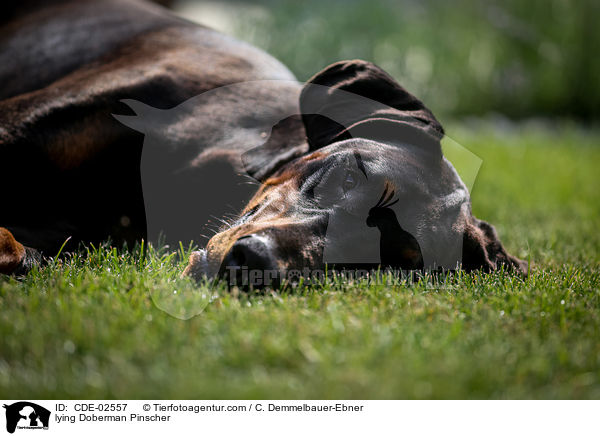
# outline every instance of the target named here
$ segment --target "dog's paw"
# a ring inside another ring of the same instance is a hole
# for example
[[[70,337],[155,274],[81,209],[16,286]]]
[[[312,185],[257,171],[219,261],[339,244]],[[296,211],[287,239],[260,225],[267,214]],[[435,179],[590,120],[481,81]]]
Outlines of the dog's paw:
[[[36,250],[24,246],[15,239],[11,232],[4,228],[0,227],[0,274],[4,274],[23,275],[30,271],[33,266],[41,263],[42,258],[40,253]]]
[[[7,229],[0,227],[0,274],[11,274],[20,268],[20,266],[26,257],[26,251],[24,246],[18,242],[14,237]]]

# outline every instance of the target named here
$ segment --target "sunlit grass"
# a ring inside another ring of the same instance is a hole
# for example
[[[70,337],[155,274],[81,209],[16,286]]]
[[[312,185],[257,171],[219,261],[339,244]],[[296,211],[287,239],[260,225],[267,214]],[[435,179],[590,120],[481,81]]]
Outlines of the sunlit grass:
[[[533,272],[527,279],[503,272],[491,274],[456,274],[440,284],[427,279],[412,283],[385,276],[376,284],[333,281],[301,290],[248,295],[228,292],[225,287],[203,288],[180,276],[190,252],[188,246],[174,253],[156,249],[123,251],[107,246],[89,249],[87,255],[67,257],[24,278],[0,278],[0,396],[15,398],[148,398],[169,397],[226,398],[600,398],[600,272],[599,243],[600,206],[596,170],[600,161],[599,134],[564,129],[549,133],[526,131],[500,134],[491,130],[472,130],[454,126],[448,133],[484,161],[473,188],[474,213],[495,224],[509,251],[532,260]],[[182,302],[167,307],[162,303],[176,290]],[[179,319],[156,307],[174,310]]]

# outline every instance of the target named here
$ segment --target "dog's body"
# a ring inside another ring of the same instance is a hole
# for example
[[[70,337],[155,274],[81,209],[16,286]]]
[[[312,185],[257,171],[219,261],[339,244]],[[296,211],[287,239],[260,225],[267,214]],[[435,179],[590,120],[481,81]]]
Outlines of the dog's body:
[[[22,15],[17,15],[0,29],[0,82],[0,150],[2,198],[0,225],[10,231],[20,243],[52,256],[70,236],[69,249],[77,248],[77,241],[97,243],[110,237],[117,244],[136,241],[146,237],[146,223],[140,172],[143,135],[119,123],[112,114],[131,115],[131,110],[119,100],[136,99],[154,107],[167,109],[208,90],[233,83],[254,80],[294,80],[293,75],[281,64],[259,50],[213,31],[176,18],[156,5],[130,1],[75,1],[54,2]],[[209,147],[240,152],[258,142],[271,125],[260,131],[251,116],[256,98],[251,92],[262,92],[263,112],[297,111],[299,88],[283,84],[280,89],[252,90],[215,102],[196,118],[190,117],[180,129],[182,136],[192,131],[193,141],[186,142],[181,138],[176,152],[164,150],[163,165],[186,170],[178,180],[162,181],[174,191],[192,183],[200,187],[224,185],[244,168],[228,168],[231,156],[221,155],[214,159],[222,161],[222,171],[208,175],[200,168],[189,168],[193,160]],[[249,198],[233,200],[221,197],[218,204],[205,205],[206,218],[234,212],[227,202],[241,208]],[[183,213],[180,224],[188,230],[174,235],[180,239],[197,239],[202,226],[195,221],[195,232],[189,232],[191,225]],[[224,144],[224,130],[236,129],[239,142]],[[229,126],[220,122],[220,114],[230,114]],[[187,186],[189,194],[194,186]]]
[[[234,225],[212,238],[205,251],[194,256],[186,273],[197,277],[218,272],[224,265],[285,268],[324,265],[330,253],[348,252],[339,236],[348,223],[376,222],[371,197],[362,194],[351,208],[331,199],[325,180],[335,180],[339,160],[356,162],[368,182],[370,195],[379,195],[385,186],[404,195],[402,209],[392,226],[407,235],[389,237],[390,241],[412,240],[411,259],[394,261],[392,245],[382,249],[389,265],[414,265],[494,269],[502,263],[523,270],[523,263],[505,253],[491,226],[472,218],[467,190],[438,148],[442,130],[430,111],[374,65],[358,61],[335,64],[311,80],[312,87],[302,87],[282,64],[255,48],[173,16],[160,7],[135,1],[61,0],[24,13],[14,7],[0,29],[0,149],[2,204],[0,211],[0,273],[22,272],[42,254],[53,256],[69,236],[71,249],[79,242],[98,242],[110,238],[116,243],[131,243],[146,237],[150,216],[170,214],[172,218],[159,220],[171,241],[198,239],[210,217],[220,217],[243,208],[257,188],[240,188],[236,177],[244,171],[264,183]],[[157,129],[173,138],[172,144],[148,144],[127,118],[151,108],[170,109],[200,95],[206,96],[198,104],[176,113]],[[355,113],[327,114],[333,100],[346,90],[385,106],[390,111],[364,103]],[[390,121],[402,139],[372,138],[356,127],[380,120]],[[310,192],[319,208],[307,207],[306,180],[326,165],[328,170]],[[152,148],[152,157],[139,173],[143,154]],[[332,94],[318,89],[321,85],[338,91]],[[203,197],[199,206],[197,192],[215,193]],[[385,233],[380,221],[371,231]],[[322,120],[339,118],[334,126]],[[351,197],[344,188],[344,201]]]

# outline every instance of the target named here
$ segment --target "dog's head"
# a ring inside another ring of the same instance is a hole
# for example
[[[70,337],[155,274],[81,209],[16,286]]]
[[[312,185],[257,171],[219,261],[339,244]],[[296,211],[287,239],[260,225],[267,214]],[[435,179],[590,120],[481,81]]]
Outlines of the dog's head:
[[[262,183],[256,194],[231,226],[212,237],[205,250],[193,254],[185,274],[197,277],[233,272],[243,268],[260,271],[321,270],[327,267],[375,267],[379,265],[403,269],[472,269],[494,270],[502,264],[524,271],[524,263],[506,253],[491,226],[472,217],[468,191],[450,162],[443,156],[440,143],[444,133],[441,125],[426,107],[380,68],[364,61],[347,61],[333,64],[307,82],[300,96],[301,115],[289,117],[274,127],[266,144],[246,152],[243,157],[248,173]],[[299,139],[288,134],[300,127],[307,135]]]

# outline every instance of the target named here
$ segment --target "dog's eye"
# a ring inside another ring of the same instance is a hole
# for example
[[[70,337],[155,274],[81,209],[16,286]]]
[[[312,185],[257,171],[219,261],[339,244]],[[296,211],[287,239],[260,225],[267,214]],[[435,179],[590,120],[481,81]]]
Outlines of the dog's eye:
[[[345,174],[342,186],[344,191],[345,192],[346,192],[355,188],[358,186],[359,180],[357,174],[351,171],[349,171]]]

